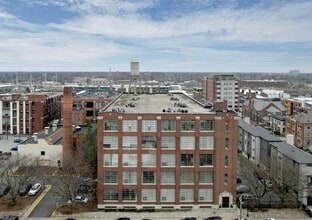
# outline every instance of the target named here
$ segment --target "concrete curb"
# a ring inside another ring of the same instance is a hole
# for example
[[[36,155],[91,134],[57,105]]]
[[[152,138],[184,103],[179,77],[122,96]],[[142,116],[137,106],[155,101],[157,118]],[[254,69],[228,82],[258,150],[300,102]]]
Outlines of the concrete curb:
[[[38,198],[36,199],[28,209],[23,216],[24,218],[28,218],[34,210],[39,204],[46,195],[50,190],[53,187],[50,185],[45,185],[45,188]]]

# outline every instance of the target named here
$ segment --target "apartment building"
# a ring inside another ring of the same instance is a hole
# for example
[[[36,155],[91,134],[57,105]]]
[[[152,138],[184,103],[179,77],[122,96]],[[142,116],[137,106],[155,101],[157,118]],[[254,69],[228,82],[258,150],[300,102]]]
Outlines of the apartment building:
[[[296,198],[298,202],[299,202],[306,206],[312,206],[312,168],[311,170],[312,162],[312,155],[292,145],[288,144],[280,139],[272,135],[266,130],[259,126],[254,126],[242,121],[239,121],[238,148],[241,153],[245,157],[269,176],[278,186],[284,189],[289,189],[284,193],[290,194]]]
[[[312,144],[312,112],[308,111],[307,113],[303,112],[295,115],[286,117],[285,128],[286,126],[286,134],[292,134],[294,137],[294,145],[295,145],[300,148],[304,149],[308,149]]]
[[[203,97],[204,101],[206,102],[223,101],[227,101],[227,105],[229,110],[239,111],[240,105],[239,91],[240,91],[239,85],[239,81],[235,79],[234,75],[215,75],[211,78],[206,78],[202,81]]]
[[[232,207],[236,202],[237,134],[237,128],[238,118],[236,113],[225,109],[214,112],[195,100],[181,93],[182,94],[143,94],[139,95],[129,94],[122,95],[99,113],[97,118],[98,136],[98,191],[97,196],[99,209],[177,209],[204,208],[216,206],[225,207]]]
[[[32,134],[40,131],[44,129],[49,123],[55,119],[61,119],[61,105],[62,93],[47,94],[43,93],[28,93],[26,94],[0,94],[0,115],[3,117],[0,117],[0,134]]]

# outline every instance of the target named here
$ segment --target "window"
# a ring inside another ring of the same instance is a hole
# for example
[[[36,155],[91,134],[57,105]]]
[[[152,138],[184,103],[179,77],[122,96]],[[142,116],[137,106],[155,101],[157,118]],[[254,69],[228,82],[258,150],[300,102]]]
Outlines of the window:
[[[157,121],[155,120],[142,120],[142,131],[145,132],[156,132],[157,130]]]
[[[164,202],[175,202],[175,189],[161,189],[161,201]]]
[[[198,194],[199,192],[199,201],[202,202],[212,202],[213,200],[213,189],[199,189]]]
[[[116,189],[104,189],[104,200],[114,201],[118,201],[118,190]]]
[[[176,165],[176,155],[174,154],[162,154],[161,157],[161,166],[164,167],[170,166],[175,167]]]
[[[114,166],[114,167],[116,166],[117,168],[118,164],[118,154],[104,154],[103,157],[103,166],[105,167]]]
[[[135,189],[123,189],[122,192],[122,200],[127,201],[136,201],[137,199],[137,190]]]
[[[214,137],[212,136],[200,136],[199,141],[199,148],[202,149],[213,150],[214,148]]]
[[[147,167],[152,167],[150,166],[155,167],[156,165],[156,154],[142,154],[142,166]]]
[[[174,136],[162,136],[161,139],[161,148],[164,149],[175,149],[176,147],[176,137]]]
[[[181,121],[181,131],[195,131],[195,121]]]
[[[137,136],[123,136],[122,139],[122,145],[124,149],[136,149],[137,147]]]
[[[181,154],[181,157],[180,166],[194,166],[194,155],[192,154]]]
[[[136,132],[137,130],[137,120],[125,120],[121,121],[123,122],[123,132],[129,132],[133,131]]]
[[[161,130],[164,131],[176,131],[176,121],[174,120],[164,120],[162,121],[161,122]]]
[[[193,136],[182,136],[180,139],[180,145],[181,149],[195,149],[195,137]]]
[[[105,171],[104,174],[104,183],[118,183],[118,173],[115,171]]]
[[[229,165],[229,157],[227,156],[225,156],[225,166],[228,167]]]
[[[129,166],[133,167],[136,167],[137,165],[137,154],[124,154],[122,155],[123,165],[125,167]]]
[[[149,171],[143,171],[142,176],[142,183],[147,184],[155,184],[156,181],[155,172]]]
[[[143,136],[142,139],[142,148],[145,149],[156,149],[157,142],[156,137],[148,136]]]
[[[190,202],[194,201],[194,189],[180,189],[180,202]]]
[[[173,171],[170,171],[166,172],[161,172],[161,184],[174,184],[176,183],[175,178],[176,173]]]
[[[199,183],[202,184],[213,184],[213,172],[209,171],[202,171],[200,172],[199,173]]]
[[[226,121],[225,126],[225,131],[229,131],[230,130],[230,126],[229,121]]]
[[[142,189],[142,202],[156,202],[156,190],[154,189]]]
[[[200,166],[213,166],[213,155],[211,154],[200,154]]]
[[[186,172],[182,171],[180,174],[180,184],[194,184],[194,172],[190,171],[191,172]]]
[[[228,174],[226,172],[224,175],[224,183],[227,184],[228,184]]]
[[[118,136],[104,136],[103,139],[103,148],[106,149],[118,149]]]
[[[229,147],[229,138],[225,138],[225,148],[228,149]]]
[[[104,130],[107,131],[117,131],[118,129],[118,121],[116,120],[104,120]]]
[[[41,151],[40,154],[41,152],[41,156],[45,156],[45,151]]]
[[[123,174],[122,179],[122,183],[125,184],[137,184],[137,172],[133,171],[123,171],[122,174]]]
[[[204,121],[200,121],[200,131],[213,131],[214,129],[214,121],[212,120],[202,120]]]

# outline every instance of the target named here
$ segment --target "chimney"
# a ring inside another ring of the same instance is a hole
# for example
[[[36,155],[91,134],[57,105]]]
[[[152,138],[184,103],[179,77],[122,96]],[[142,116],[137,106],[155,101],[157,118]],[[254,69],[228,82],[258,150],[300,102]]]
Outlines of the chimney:
[[[65,164],[65,162],[71,161],[71,160],[73,156],[73,143],[72,118],[72,92],[72,88],[70,87],[64,87],[63,107],[63,113],[62,111],[63,121],[63,164]]]

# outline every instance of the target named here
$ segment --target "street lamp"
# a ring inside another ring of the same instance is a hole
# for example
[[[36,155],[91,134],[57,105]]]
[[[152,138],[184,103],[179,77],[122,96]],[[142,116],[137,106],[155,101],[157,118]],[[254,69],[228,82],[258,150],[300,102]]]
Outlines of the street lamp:
[[[6,127],[6,138],[8,141],[8,114],[5,114],[5,118],[6,122],[5,121],[6,125],[5,123]]]

